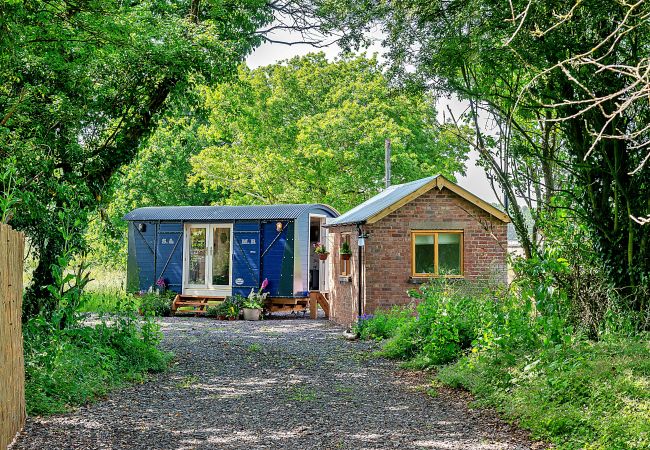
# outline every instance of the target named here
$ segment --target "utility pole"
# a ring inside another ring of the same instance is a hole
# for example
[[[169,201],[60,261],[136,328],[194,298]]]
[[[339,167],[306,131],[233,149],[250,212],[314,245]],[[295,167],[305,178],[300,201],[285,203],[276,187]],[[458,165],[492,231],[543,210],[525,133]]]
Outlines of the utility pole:
[[[385,141],[385,189],[389,188],[391,184],[391,143],[390,139],[386,138]]]

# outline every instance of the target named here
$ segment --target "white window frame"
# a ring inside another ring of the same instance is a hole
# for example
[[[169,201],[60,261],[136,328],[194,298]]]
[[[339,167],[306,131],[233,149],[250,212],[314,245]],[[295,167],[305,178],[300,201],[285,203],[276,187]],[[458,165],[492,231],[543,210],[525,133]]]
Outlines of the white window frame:
[[[183,274],[183,286],[182,291],[183,295],[188,295],[227,296],[232,295],[232,284],[234,231],[232,223],[185,223],[184,228]],[[214,231],[215,228],[230,228],[230,261],[229,268],[228,285],[212,285],[212,258]],[[205,284],[201,285],[189,285],[189,263],[190,241],[190,232],[191,228],[206,228],[206,256],[205,279]]]

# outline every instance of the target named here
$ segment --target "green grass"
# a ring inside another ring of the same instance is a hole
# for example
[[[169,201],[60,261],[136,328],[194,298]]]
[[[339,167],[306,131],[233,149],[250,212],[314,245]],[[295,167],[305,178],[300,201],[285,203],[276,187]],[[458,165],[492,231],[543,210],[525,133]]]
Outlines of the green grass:
[[[25,359],[25,392],[28,415],[45,415],[64,412],[75,406],[86,404],[104,396],[111,390],[131,382],[141,382],[147,377],[147,373],[164,371],[173,356],[158,349],[159,331],[156,325],[149,321],[141,322],[132,315],[113,317],[111,324],[101,323],[95,326],[87,326],[79,323],[72,327],[61,330],[55,328],[40,317],[29,321],[24,327]]]
[[[492,295],[469,296],[432,285],[421,287],[420,302],[412,314],[400,314],[399,310],[376,313],[374,317],[366,317],[358,328],[362,336],[372,340],[387,335],[379,355],[401,360],[403,367],[411,369],[436,369],[438,381],[454,387],[462,387],[473,393],[479,406],[494,407],[506,418],[531,431],[534,437],[554,444],[555,448],[567,450],[650,449],[650,334],[641,334],[625,325],[625,320],[609,329],[604,329],[598,341],[588,340],[582,332],[557,312],[563,304],[563,298],[548,297],[548,290],[541,290],[543,296],[537,303],[543,310],[516,292],[497,297]],[[428,393],[435,396],[435,385]]]
[[[509,353],[465,356],[456,363],[441,368],[437,377],[443,382],[452,386],[466,388],[475,395],[479,405],[495,407],[507,417],[532,431],[534,437],[552,442],[560,449],[650,449],[650,349],[648,335],[642,339],[621,339],[598,342],[581,341],[569,347],[559,346],[550,350],[531,353]]]
[[[262,345],[258,343],[253,343],[252,344],[251,343],[247,349],[249,353],[257,353],[261,351],[262,351]]]
[[[114,313],[128,307],[132,308],[136,310],[140,307],[140,298],[126,293],[122,290],[117,289],[115,290],[108,288],[103,290],[98,289],[85,292],[82,303],[78,311],[81,312],[104,313]]]
[[[309,402],[317,400],[317,394],[314,388],[298,385],[300,386],[293,386],[289,388],[289,399],[293,401],[302,402]]]

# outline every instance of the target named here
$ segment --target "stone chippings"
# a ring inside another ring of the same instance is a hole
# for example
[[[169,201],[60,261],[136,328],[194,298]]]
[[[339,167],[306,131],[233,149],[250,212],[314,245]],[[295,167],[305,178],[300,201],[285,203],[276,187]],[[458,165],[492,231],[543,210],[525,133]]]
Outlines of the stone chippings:
[[[163,347],[176,353],[175,363],[169,371],[152,377],[149,381],[112,392],[106,399],[63,415],[30,418],[14,449],[331,449],[385,449],[398,448],[453,449],[529,449],[531,445],[523,433],[501,422],[491,412],[467,409],[465,400],[447,390],[434,397],[426,394],[427,380],[424,376],[399,370],[395,363],[371,356],[375,343],[351,342],[342,339],[342,329],[326,321],[291,319],[254,322],[223,322],[200,318],[165,318],[161,323],[164,334]]]

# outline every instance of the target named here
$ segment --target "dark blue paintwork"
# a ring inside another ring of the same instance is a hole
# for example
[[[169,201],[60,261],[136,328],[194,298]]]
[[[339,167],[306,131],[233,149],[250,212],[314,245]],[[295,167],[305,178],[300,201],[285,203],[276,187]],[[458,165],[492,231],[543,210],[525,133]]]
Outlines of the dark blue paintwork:
[[[337,217],[337,212],[325,205],[315,204],[277,205],[242,207],[175,207],[141,208],[126,215],[125,219],[129,221],[129,248],[127,274],[127,290],[132,291],[147,291],[155,286],[157,278],[163,278],[171,291],[182,292],[184,247],[184,223],[233,223],[233,242],[232,293],[247,296],[252,288],[258,290],[262,280],[267,277],[270,282],[269,290],[272,296],[305,296],[308,290],[309,214],[321,214],[327,217]],[[283,230],[278,236],[277,221],[283,222]],[[139,231],[142,225],[147,229]],[[261,257],[264,250],[268,251]]]
[[[259,222],[255,221],[238,221],[234,223],[233,238],[233,246],[232,291],[233,295],[241,295],[246,296],[250,293],[251,289],[259,289],[260,261],[260,239]]]
[[[262,232],[261,263],[262,272],[260,278],[269,280],[269,284],[267,290],[272,297],[293,296],[293,266],[294,258],[293,241],[294,225],[293,221],[282,221],[283,227],[281,232],[277,232],[277,221],[271,222],[262,222],[261,227]]]

